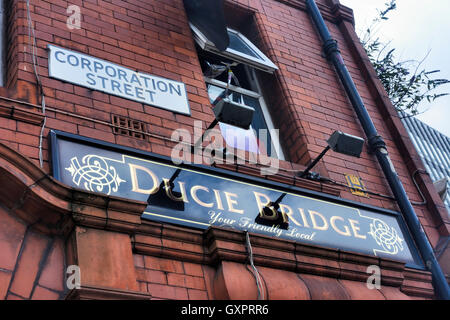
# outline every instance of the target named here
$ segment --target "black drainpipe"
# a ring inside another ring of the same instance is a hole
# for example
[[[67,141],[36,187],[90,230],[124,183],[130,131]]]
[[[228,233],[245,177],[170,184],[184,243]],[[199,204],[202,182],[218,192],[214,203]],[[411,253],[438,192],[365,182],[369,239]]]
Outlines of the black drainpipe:
[[[450,300],[450,290],[444,274],[441,269],[423,229],[392,163],[387,150],[386,145],[382,138],[378,133],[368,113],[345,64],[338,48],[337,41],[332,38],[320,12],[314,0],[306,0],[307,8],[319,34],[323,42],[323,49],[328,59],[332,62],[350,100],[368,139],[368,143],[371,150],[375,153],[406,222],[428,270],[432,272],[433,285],[438,298],[448,300]]]

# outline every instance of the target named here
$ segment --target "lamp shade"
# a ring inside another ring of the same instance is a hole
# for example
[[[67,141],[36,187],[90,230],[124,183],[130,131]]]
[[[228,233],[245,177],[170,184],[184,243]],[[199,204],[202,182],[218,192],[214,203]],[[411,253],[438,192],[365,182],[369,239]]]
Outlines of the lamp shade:
[[[339,131],[335,131],[328,140],[327,142],[331,149],[336,152],[359,158],[363,148],[364,143],[364,139],[359,137],[344,133]]]

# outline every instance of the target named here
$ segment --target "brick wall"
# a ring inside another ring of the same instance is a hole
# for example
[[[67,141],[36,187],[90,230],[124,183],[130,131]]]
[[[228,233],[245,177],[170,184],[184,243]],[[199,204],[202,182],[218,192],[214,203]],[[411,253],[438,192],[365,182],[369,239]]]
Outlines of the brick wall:
[[[61,299],[64,295],[64,266],[65,262],[64,255],[64,242],[62,238],[49,236],[43,234],[32,229],[30,225],[17,217],[0,205],[0,300],[7,299],[22,300],[27,299],[50,300]]]
[[[47,137],[49,130],[54,129],[170,156],[172,143],[168,141],[174,129],[183,128],[193,132],[194,120],[200,120],[205,127],[213,120],[213,116],[192,36],[181,0],[70,0],[31,0],[31,15],[36,33],[39,70],[47,105],[47,120],[43,144],[44,170],[50,173],[49,154]],[[301,10],[303,1],[249,0],[228,0],[226,5],[229,17],[236,11],[246,18],[251,17],[252,21],[246,24],[248,34],[280,69],[272,76],[264,75],[267,97],[275,123],[279,126],[282,144],[290,161],[282,162],[281,167],[285,169],[299,169],[322,151],[330,134],[336,130],[363,137],[362,129],[331,64],[321,54],[321,43],[306,12]],[[107,60],[122,66],[185,83],[192,113],[189,117],[52,79],[48,77],[48,44],[52,44]],[[8,55],[7,88],[2,88],[1,95],[27,102],[22,107],[34,113],[40,113],[38,91],[31,61],[27,25],[25,1],[8,0]],[[169,262],[172,269],[164,270],[166,264],[160,259],[135,255],[141,289],[159,298],[175,297],[208,298],[201,280],[201,267],[183,262]],[[410,172],[380,109],[355,58],[355,53],[336,24],[326,21],[333,36],[338,40],[343,57],[377,129],[386,142],[393,162],[411,200],[418,202],[422,200],[410,177]],[[345,184],[344,174],[360,175],[369,191],[390,195],[389,187],[375,158],[365,146],[361,158],[357,159],[329,152],[317,168],[323,175]],[[19,120],[0,112],[0,142],[6,144],[32,160],[38,165],[40,122]],[[114,134],[111,125],[112,114],[145,122],[147,134],[144,140]],[[437,243],[439,236],[436,223],[427,207],[415,206],[416,211],[433,245]],[[343,198],[398,211],[395,202],[385,198],[374,196],[363,198],[352,195],[345,187],[339,193]],[[81,30],[69,30],[66,26],[67,16],[66,9],[71,3],[81,7]],[[1,274],[4,279],[14,269],[6,268]],[[293,176],[293,172],[280,170],[281,174]],[[1,109],[8,103],[2,101]]]
[[[31,14],[36,32],[39,68],[48,107],[96,120],[98,122],[77,118],[66,114],[49,111],[45,136],[51,128],[163,154],[170,154],[170,150],[162,139],[137,141],[113,134],[111,127],[100,122],[111,123],[111,113],[135,119],[146,120],[147,131],[169,138],[174,128],[186,128],[192,132],[194,120],[209,122],[213,119],[204,85],[203,78],[186,18],[182,1],[87,1],[31,1]],[[65,83],[48,77],[48,55],[46,47],[49,43],[87,54],[147,73],[184,82],[189,93],[189,101],[192,111],[192,117],[187,117],[139,103]],[[27,21],[24,1],[12,1],[10,10],[18,16],[13,22],[18,27],[9,49],[13,58],[9,60],[9,69],[10,87],[21,86],[26,82],[32,85],[36,83],[30,56],[24,49],[28,50]],[[23,136],[15,137],[13,131],[28,135],[21,148],[31,159],[38,160],[38,152],[36,139],[40,131],[39,125],[17,128],[13,124],[1,125],[7,131],[2,137],[2,142],[16,143]],[[82,15],[81,29],[70,31],[66,26],[67,17],[66,9],[70,3],[80,6]],[[48,160],[48,144],[44,143],[45,168],[49,171]],[[31,102],[38,103],[38,98],[34,96],[29,98]]]
[[[193,263],[142,255],[138,254],[134,254],[134,258],[138,283],[141,291],[150,293],[153,299],[168,299],[191,300],[205,300],[213,298],[208,296],[204,274],[202,265]]]
[[[192,37],[181,1],[96,1],[39,1],[31,1],[31,13],[37,37],[39,69],[48,108],[45,138],[51,128],[170,156],[171,143],[167,141],[174,129],[183,128],[193,132],[193,122],[200,119],[206,128],[213,117]],[[254,30],[261,48],[281,69],[267,81],[272,87],[267,90],[275,122],[279,125],[282,143],[289,158],[294,164],[305,164],[322,151],[330,134],[336,129],[363,137],[362,130],[331,65],[320,55],[321,45],[306,12],[276,1],[229,1],[228,12],[243,10],[254,17]],[[48,44],[53,44],[100,58],[137,70],[186,83],[192,113],[189,117],[60,81],[48,77]],[[36,82],[29,53],[25,1],[11,1],[10,11],[15,13],[13,38],[9,47],[10,54],[8,74],[10,86],[32,88]],[[360,160],[329,152],[319,168],[322,173],[341,183],[345,182],[343,173],[360,175],[369,190],[389,195],[386,182],[374,156],[365,148]],[[385,138],[397,169],[412,200],[421,201],[420,197],[412,183],[404,164],[340,32],[334,24],[329,23],[330,31],[338,40],[345,60],[379,132]],[[2,119],[1,139],[38,163],[38,139],[41,126],[19,123]],[[145,122],[147,132],[154,134],[143,141],[114,134],[110,125],[113,114]],[[68,16],[65,10],[70,3],[80,6],[82,15],[81,30],[70,30],[65,26]],[[342,197],[392,209],[396,207],[393,203],[377,197],[366,199],[353,196],[346,190],[342,190]],[[44,139],[44,156],[45,170],[49,171],[48,156],[48,142]],[[31,102],[38,103],[35,90],[27,96]],[[282,167],[292,168],[291,163],[283,163]]]

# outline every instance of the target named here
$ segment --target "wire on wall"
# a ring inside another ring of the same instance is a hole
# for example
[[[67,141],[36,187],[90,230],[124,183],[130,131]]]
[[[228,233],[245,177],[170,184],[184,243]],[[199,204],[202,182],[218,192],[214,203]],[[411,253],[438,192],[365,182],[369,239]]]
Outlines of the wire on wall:
[[[246,231],[246,243],[247,249],[249,256],[250,265],[252,269],[252,272],[255,278],[257,286],[258,296],[258,300],[263,300],[265,299],[265,295],[264,286],[262,282],[262,279],[255,265],[254,266],[253,256],[253,252],[252,247],[251,245],[248,231]]]
[[[39,76],[38,64],[37,57],[37,46],[35,32],[33,25],[33,22],[31,16],[30,4],[30,0],[26,0],[27,15],[28,27],[28,33],[29,45],[31,48],[31,54],[33,69],[37,82],[38,87],[40,92],[41,100],[41,106],[44,117],[41,128],[39,138],[39,157],[40,167],[43,168],[43,156],[42,152],[43,138],[45,128],[47,119],[46,114],[46,108],[45,97],[41,80]]]

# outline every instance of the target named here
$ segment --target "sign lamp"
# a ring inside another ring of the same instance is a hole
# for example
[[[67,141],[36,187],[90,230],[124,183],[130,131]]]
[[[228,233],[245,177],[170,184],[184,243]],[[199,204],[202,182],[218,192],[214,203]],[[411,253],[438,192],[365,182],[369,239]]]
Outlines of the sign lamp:
[[[228,98],[220,100],[214,107],[213,111],[217,120],[221,122],[235,126],[243,129],[248,130],[252,121],[254,112],[255,112],[254,108],[245,105],[240,103],[235,102]]]
[[[153,194],[150,194],[147,203],[156,206],[168,209],[179,211],[184,211],[185,208],[182,193],[174,190],[175,186],[173,185],[175,180],[181,172],[181,168],[178,168],[174,173],[171,178],[167,181],[163,181],[160,185],[157,192]]]
[[[359,158],[364,144],[364,139],[359,137],[358,137],[338,131],[335,131],[330,137],[327,141],[328,145],[321,153],[316,159],[314,159],[306,169],[298,174],[298,176],[303,178],[308,176],[310,171],[326,153],[331,149],[336,152]]]
[[[228,124],[244,129],[249,129],[253,116],[255,110],[241,103],[234,102],[228,98],[228,89],[213,102],[213,110],[215,118],[208,128],[204,131],[202,135],[191,148],[191,153],[195,153],[196,149],[202,144],[205,134],[211,129],[217,125],[219,121]],[[184,211],[184,204],[181,193],[174,191],[174,182],[175,180],[181,172],[181,168],[178,168],[168,182],[163,182],[155,194],[150,194],[147,202],[152,205],[171,208],[175,210]],[[222,151],[225,153],[226,149]]]
[[[283,193],[275,202],[271,202],[261,209],[257,216],[256,215],[255,222],[258,224],[269,226],[275,226],[281,229],[287,230],[289,227],[289,219],[287,215],[280,212],[280,204],[283,199],[288,193]]]
[[[328,145],[322,152],[304,171],[299,173],[299,177],[308,177],[311,170],[326,153],[331,149],[336,152],[356,157],[360,157],[364,143],[364,139],[349,134],[343,133],[339,131],[335,131],[327,141]],[[256,223],[270,226],[275,225],[282,229],[288,229],[289,225],[289,221],[288,216],[279,210],[281,202],[286,195],[284,192],[275,202],[271,202],[261,209],[255,220]]]

